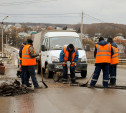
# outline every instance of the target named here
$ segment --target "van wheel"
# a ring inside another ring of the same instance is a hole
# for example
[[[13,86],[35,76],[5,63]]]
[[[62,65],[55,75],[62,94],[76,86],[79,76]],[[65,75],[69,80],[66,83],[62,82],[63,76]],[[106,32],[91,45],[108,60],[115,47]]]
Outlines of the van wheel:
[[[38,60],[37,67],[37,74],[40,74],[41,72],[40,60],[39,62]]]
[[[63,73],[61,72],[55,72],[53,76],[53,78],[54,82],[58,82],[62,80]]]
[[[82,78],[86,78],[87,74],[87,70],[85,71],[81,70],[81,76]]]
[[[48,65],[47,63],[45,71],[45,78],[53,78],[54,73],[53,72],[49,70]]]

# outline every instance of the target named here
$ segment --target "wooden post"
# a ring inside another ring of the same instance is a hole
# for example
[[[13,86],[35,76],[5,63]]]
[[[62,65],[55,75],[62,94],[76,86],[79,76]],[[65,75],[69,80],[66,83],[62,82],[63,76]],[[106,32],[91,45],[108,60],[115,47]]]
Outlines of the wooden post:
[[[83,12],[84,11],[82,11],[81,24],[81,41],[82,41],[83,29],[83,14],[84,16]]]

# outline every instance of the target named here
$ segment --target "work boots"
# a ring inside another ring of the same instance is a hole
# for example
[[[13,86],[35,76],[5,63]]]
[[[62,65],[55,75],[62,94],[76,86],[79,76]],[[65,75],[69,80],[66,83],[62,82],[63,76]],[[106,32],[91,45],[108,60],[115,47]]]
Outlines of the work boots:
[[[67,79],[64,79],[63,77],[62,82],[64,84],[68,83],[67,82]]]
[[[71,78],[71,83],[74,83],[72,84],[76,83],[76,82],[75,78]]]
[[[114,87],[116,86],[116,83],[110,83],[107,85]]]

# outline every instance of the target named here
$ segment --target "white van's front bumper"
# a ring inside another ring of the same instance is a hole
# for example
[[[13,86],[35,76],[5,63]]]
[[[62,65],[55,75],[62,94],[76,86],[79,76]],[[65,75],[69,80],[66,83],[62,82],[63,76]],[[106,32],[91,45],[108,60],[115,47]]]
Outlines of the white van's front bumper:
[[[63,65],[62,67],[61,63],[51,63],[53,64],[48,64],[49,68],[49,70],[55,72],[64,70],[63,69]],[[75,70],[79,72],[83,71],[81,70],[86,71],[87,69],[87,63],[77,63],[76,68]]]

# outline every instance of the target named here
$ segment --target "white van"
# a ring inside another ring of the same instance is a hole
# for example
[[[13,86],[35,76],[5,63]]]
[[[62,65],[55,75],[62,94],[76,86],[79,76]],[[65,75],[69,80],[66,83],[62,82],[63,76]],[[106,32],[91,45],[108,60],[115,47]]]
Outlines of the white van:
[[[42,67],[45,73],[46,70],[46,72],[45,76],[48,78],[54,77],[53,76],[53,74],[59,70],[63,69],[62,68],[62,66],[60,62],[60,53],[64,46],[66,46],[70,44],[70,43],[74,45],[74,46],[78,48],[79,55],[79,59],[77,63],[75,72],[81,73],[82,78],[83,77],[86,77],[87,73],[87,60],[85,51],[82,43],[79,36],[76,32],[65,31],[65,30],[60,31],[56,31],[52,30],[54,31],[47,31],[43,33],[42,32],[36,35],[35,39],[34,37],[33,45],[35,48],[35,50],[42,53],[41,59],[42,65]],[[38,59],[38,73],[40,73],[40,64]],[[41,35],[41,39],[40,37]],[[37,36],[38,35],[40,36]]]

